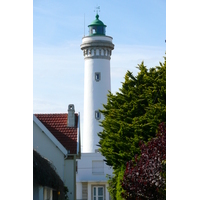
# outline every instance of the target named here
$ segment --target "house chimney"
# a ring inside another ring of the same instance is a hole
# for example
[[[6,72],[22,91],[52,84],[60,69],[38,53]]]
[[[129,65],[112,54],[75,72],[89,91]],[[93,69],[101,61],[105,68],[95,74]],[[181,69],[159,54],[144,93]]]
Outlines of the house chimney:
[[[69,104],[68,107],[68,122],[67,123],[68,127],[75,127],[75,112],[74,105],[73,104]]]

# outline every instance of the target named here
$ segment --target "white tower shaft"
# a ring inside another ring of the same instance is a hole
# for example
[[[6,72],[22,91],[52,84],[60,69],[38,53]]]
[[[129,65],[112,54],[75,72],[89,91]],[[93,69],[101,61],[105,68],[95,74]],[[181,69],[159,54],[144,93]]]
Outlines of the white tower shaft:
[[[83,51],[85,62],[85,66],[84,89],[84,112],[83,147],[83,153],[94,153],[98,149],[97,145],[99,141],[98,133],[102,131],[102,127],[99,126],[99,120],[103,120],[103,116],[99,113],[99,109],[103,109],[103,104],[107,104],[107,95],[109,90],[111,90],[110,73],[110,60],[111,52],[115,46],[112,43],[112,38],[108,36],[89,36],[83,38],[81,48]]]

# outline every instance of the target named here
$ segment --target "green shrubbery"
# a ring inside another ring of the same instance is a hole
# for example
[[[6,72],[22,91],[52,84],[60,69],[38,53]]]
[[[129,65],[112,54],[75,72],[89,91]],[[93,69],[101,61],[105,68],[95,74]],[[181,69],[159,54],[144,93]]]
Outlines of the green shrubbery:
[[[107,165],[112,166],[115,174],[109,180],[109,187],[108,189],[113,199],[122,199],[121,194],[123,190],[122,187],[122,181],[127,162],[131,160],[135,163],[135,157],[136,153],[140,157],[141,150],[139,145],[140,141],[148,142],[155,137],[158,130],[158,125],[162,122],[166,122],[166,58],[164,58],[164,62],[157,66],[148,70],[146,66],[144,66],[144,62],[138,65],[139,72],[135,77],[131,72],[127,71],[124,82],[123,81],[122,86],[116,94],[109,93],[106,106],[104,104],[104,109],[100,111],[104,116],[104,120],[99,124],[103,127],[103,131],[99,133],[100,141],[99,143],[100,151],[105,158]]]

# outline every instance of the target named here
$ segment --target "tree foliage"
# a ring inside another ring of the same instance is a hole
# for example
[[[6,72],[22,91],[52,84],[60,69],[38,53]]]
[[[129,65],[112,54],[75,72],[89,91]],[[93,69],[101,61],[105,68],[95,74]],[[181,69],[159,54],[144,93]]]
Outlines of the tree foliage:
[[[100,138],[99,144],[101,153],[105,156],[107,165],[111,166],[115,169],[122,165],[125,165],[127,161],[132,160],[135,154],[140,154],[139,143],[142,140],[146,142],[151,138],[155,136],[156,131],[159,124],[166,121],[166,58],[164,63],[160,63],[160,66],[153,68],[147,69],[143,62],[138,66],[139,72],[137,76],[133,76],[129,70],[125,76],[125,80],[122,86],[116,94],[109,93],[106,106],[104,104],[104,109],[99,111],[104,115],[104,120],[99,124],[103,127],[103,131],[98,134]]]
[[[126,168],[123,179],[122,188],[126,191],[122,194],[124,198],[130,200],[140,199],[141,200],[146,199],[163,200],[167,198],[165,193],[166,189],[166,128],[163,122],[159,127],[159,131],[156,138],[154,138],[149,142],[145,146],[144,142],[140,147],[141,151],[141,155],[140,159],[135,158],[136,165],[131,161],[127,162]]]
[[[140,150],[139,143],[141,140],[145,142],[156,136],[158,125],[162,122],[166,122],[166,59],[164,56],[164,62],[157,66],[148,70],[143,61],[138,67],[139,73],[135,76],[129,71],[126,72],[124,83],[123,81],[122,86],[116,94],[109,92],[106,105],[102,105],[105,107],[100,112],[104,115],[104,119],[100,123],[104,130],[98,134],[100,138],[99,145],[99,150],[105,158],[106,164],[113,167],[114,171],[114,175],[113,180],[109,179],[113,186],[117,187],[118,173],[120,168],[125,167],[127,162],[131,160],[134,160],[135,154],[140,155]],[[113,195],[117,193],[116,192],[113,188]]]

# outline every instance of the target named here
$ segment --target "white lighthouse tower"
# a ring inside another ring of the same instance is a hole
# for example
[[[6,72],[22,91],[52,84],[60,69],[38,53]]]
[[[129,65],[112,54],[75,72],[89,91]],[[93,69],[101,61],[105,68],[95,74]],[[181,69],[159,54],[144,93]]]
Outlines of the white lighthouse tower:
[[[96,14],[96,18],[89,26],[89,36],[83,37],[82,40],[81,49],[83,52],[85,62],[84,81],[84,112],[83,147],[83,153],[94,153],[98,151],[97,145],[99,141],[98,133],[102,131],[102,129],[99,125],[99,120],[103,120],[103,116],[100,114],[99,109],[103,109],[103,104],[107,104],[107,95],[109,90],[111,90],[110,71],[110,65],[111,53],[114,48],[114,44],[112,42],[112,37],[106,35],[106,26],[103,22],[99,20],[99,16],[100,15]]]
[[[76,187],[77,188],[76,197],[77,200],[90,200],[95,199],[108,200],[110,199],[108,190],[107,189],[108,185],[108,181],[107,174],[112,176],[112,168],[106,165],[104,161],[105,158],[98,152],[98,148],[99,138],[97,134],[102,131],[102,127],[99,126],[99,120],[103,120],[103,117],[98,110],[103,109],[103,104],[107,104],[107,95],[109,90],[111,90],[110,69],[110,65],[111,53],[114,48],[112,41],[112,37],[106,36],[105,32],[106,26],[103,22],[99,20],[99,16],[97,12],[96,18],[89,26],[89,35],[82,38],[81,50],[83,51],[84,58],[85,62],[84,81],[84,105],[83,144],[83,148],[80,160],[77,160]]]

